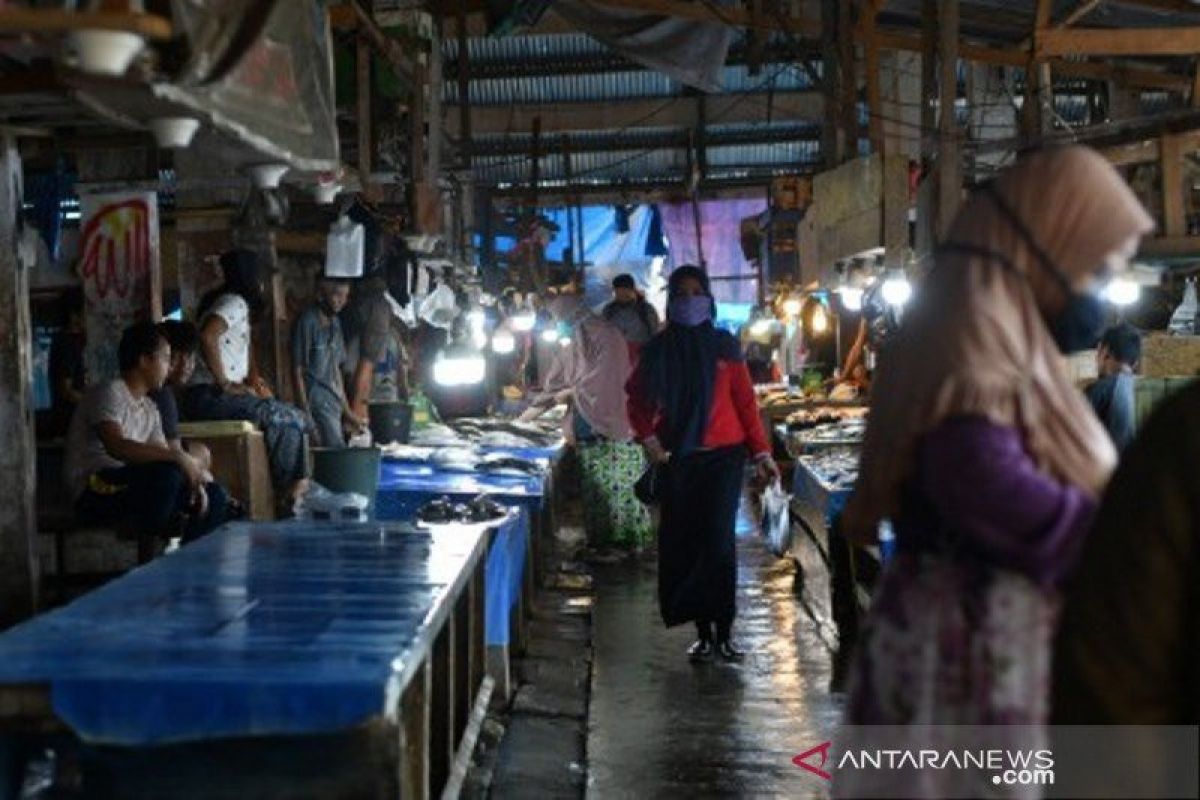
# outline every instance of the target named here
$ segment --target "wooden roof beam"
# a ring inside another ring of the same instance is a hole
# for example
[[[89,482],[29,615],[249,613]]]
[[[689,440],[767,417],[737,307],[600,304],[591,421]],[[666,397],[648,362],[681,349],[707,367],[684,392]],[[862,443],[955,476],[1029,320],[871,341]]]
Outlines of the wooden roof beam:
[[[1086,29],[1081,28],[1039,31],[1035,45],[1040,57],[1071,56],[1146,56],[1195,55],[1200,52],[1200,26],[1192,27],[1158,28]]]

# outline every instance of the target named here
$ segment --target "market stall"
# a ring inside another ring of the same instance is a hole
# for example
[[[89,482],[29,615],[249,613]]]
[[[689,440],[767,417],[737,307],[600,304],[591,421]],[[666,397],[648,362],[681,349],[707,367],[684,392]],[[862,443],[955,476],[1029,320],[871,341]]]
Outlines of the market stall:
[[[85,794],[90,780],[120,796],[211,796],[207,788],[219,784],[227,797],[272,795],[285,780],[300,781],[314,795],[419,797],[457,791],[492,689],[483,671],[483,600],[485,536],[477,529],[422,531],[406,524],[324,523],[236,523],[127,575],[57,611],[41,616],[0,636],[0,714],[12,749],[47,734],[65,734],[83,750]]]

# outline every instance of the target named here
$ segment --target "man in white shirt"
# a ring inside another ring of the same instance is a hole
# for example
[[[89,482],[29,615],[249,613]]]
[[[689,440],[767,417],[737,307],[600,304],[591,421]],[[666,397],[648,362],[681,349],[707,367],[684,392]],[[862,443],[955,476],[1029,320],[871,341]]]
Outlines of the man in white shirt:
[[[198,313],[201,358],[197,363],[191,385],[180,396],[180,411],[186,420],[245,420],[255,423],[263,433],[268,453],[272,481],[282,514],[286,516],[307,485],[307,445],[308,421],[305,414],[294,406],[275,399],[256,367],[251,339],[252,323],[265,305],[255,254],[245,250],[234,250],[221,255],[224,284],[201,299]]]
[[[141,535],[165,535],[177,517],[188,517],[182,532],[185,542],[199,537],[225,521],[226,495],[197,460],[183,451],[171,448],[164,437],[160,414],[149,394],[163,387],[170,365],[170,348],[154,324],[144,322],[130,327],[122,334],[118,354],[122,377],[91,388],[75,411],[68,434],[66,478],[75,501],[75,513],[82,523],[103,524],[131,521]]]

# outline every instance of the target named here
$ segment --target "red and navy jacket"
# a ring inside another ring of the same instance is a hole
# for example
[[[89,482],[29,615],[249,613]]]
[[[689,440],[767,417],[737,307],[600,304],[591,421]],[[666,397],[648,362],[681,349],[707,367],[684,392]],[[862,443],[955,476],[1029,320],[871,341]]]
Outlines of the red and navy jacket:
[[[764,433],[752,382],[745,361],[718,360],[709,418],[701,445],[705,450],[744,444],[754,457],[771,455],[771,447]],[[628,416],[636,439],[641,442],[654,438],[661,438],[666,429],[665,420],[658,405],[647,397],[642,369],[638,367],[626,383]]]

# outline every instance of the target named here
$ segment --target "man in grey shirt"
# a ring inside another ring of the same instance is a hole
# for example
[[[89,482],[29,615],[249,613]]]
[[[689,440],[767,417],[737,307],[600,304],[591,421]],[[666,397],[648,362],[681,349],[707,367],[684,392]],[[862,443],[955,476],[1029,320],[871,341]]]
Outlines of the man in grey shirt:
[[[346,394],[341,369],[346,350],[338,314],[345,307],[349,294],[347,282],[325,278],[321,280],[318,288],[316,302],[302,313],[293,327],[291,343],[294,381],[297,404],[312,417],[320,447],[344,447],[343,420],[355,431],[363,428],[363,422],[352,413]]]
[[[632,275],[620,274],[612,282],[614,298],[603,310],[603,317],[616,326],[629,344],[640,347],[650,340],[660,329],[660,320],[654,307],[646,301],[639,291]]]
[[[1097,353],[1099,379],[1087,388],[1086,395],[1119,450],[1124,450],[1135,437],[1135,405],[1134,372],[1141,357],[1141,333],[1127,322],[1107,329],[1102,337]]]

